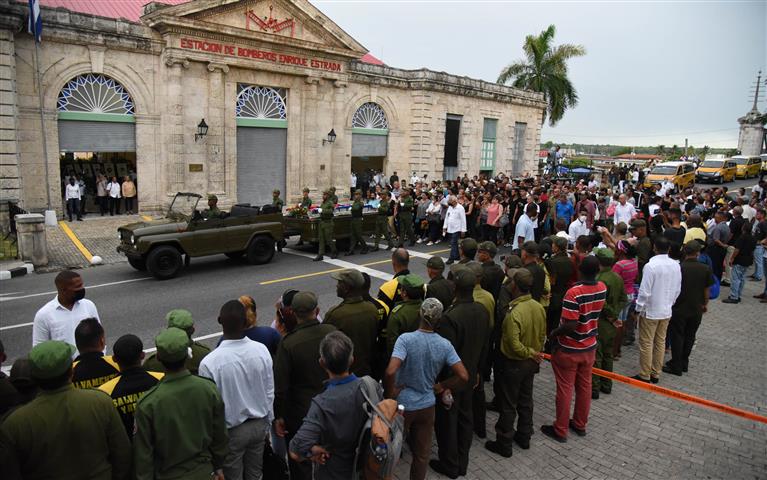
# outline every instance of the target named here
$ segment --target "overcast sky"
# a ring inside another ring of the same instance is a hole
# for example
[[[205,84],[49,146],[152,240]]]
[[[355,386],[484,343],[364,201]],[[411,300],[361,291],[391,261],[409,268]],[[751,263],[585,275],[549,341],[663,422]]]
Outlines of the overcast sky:
[[[767,67],[767,1],[651,2],[600,2],[424,1],[312,0],[321,10],[388,65],[407,69],[426,68],[495,82],[502,67],[523,55],[521,46],[527,34],[538,33],[552,23],[558,28],[555,43],[574,43],[586,46],[587,56],[570,61],[570,77],[578,91],[580,102],[555,128],[545,127],[541,141],[642,145],[684,145],[685,135],[693,146],[736,147],[738,135],[737,119],[751,109],[753,96],[748,97],[758,70]],[[760,101],[759,111],[767,111],[767,100]]]

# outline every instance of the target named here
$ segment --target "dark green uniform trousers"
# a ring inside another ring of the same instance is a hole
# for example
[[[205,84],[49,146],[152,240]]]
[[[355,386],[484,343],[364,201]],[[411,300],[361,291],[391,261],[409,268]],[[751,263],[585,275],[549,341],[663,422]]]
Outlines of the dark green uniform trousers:
[[[333,239],[333,220],[325,221],[327,220],[321,220],[319,226],[319,255],[324,255],[326,246],[326,244],[329,245],[332,254],[336,254],[337,252],[334,240]]]
[[[353,252],[358,245],[360,246],[362,253],[367,252],[368,248],[364,240],[362,235],[363,225],[363,218],[352,218],[351,223],[351,237],[350,241],[349,252]]]
[[[598,322],[598,337],[594,368],[598,368],[612,372],[613,370],[613,345],[617,329],[610,321],[600,318]],[[600,377],[596,375],[592,375],[592,391],[596,392],[601,390],[606,393],[611,392],[612,384],[612,380],[607,378]]]
[[[382,234],[387,242],[387,248],[391,249],[393,246],[391,239],[391,235],[389,229],[387,216],[380,215],[376,217],[375,232],[375,247],[379,248],[380,238]]]
[[[399,214],[400,232],[400,245],[403,245],[406,237],[411,244],[415,242],[414,232],[414,228],[412,212],[402,212]]]
[[[497,443],[505,453],[511,453],[514,436],[522,441],[529,441],[533,433],[533,383],[535,375],[539,370],[539,366],[533,359],[519,360],[511,360],[502,355],[503,358],[498,361],[497,378],[496,384],[498,393],[496,398],[499,410],[499,417],[495,426]]]
[[[438,398],[435,415],[435,430],[438,446],[438,457],[441,464],[452,475],[466,475],[469,460],[469,452],[473,437],[472,400],[473,392],[470,387],[461,392],[453,392],[454,403],[450,409],[446,409]]]

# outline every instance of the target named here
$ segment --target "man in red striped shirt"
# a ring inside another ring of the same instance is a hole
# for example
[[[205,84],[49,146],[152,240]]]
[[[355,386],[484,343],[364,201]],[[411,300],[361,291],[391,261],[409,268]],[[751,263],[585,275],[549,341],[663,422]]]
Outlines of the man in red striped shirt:
[[[568,289],[563,300],[562,312],[559,327],[552,331],[549,337],[554,348],[551,361],[557,383],[556,400],[556,419],[553,425],[545,425],[540,428],[544,434],[562,443],[566,442],[568,429],[573,430],[578,436],[585,436],[591,400],[591,377],[597,343],[598,320],[606,299],[607,289],[604,283],[595,280],[600,268],[598,259],[593,256],[587,256],[580,262],[579,269],[581,281]],[[575,405],[572,420],[570,420],[570,402],[575,390]]]

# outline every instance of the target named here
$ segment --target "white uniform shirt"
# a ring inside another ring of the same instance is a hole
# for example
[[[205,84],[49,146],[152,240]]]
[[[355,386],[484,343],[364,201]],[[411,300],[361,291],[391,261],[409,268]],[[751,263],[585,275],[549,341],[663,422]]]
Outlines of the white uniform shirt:
[[[61,305],[57,296],[37,311],[33,322],[32,347],[47,340],[57,340],[66,342],[72,345],[76,345],[74,332],[79,322],[87,318],[95,318],[100,321],[99,315],[95,304],[86,298],[75,302],[71,311]]]
[[[580,218],[576,218],[569,226],[568,235],[572,243],[575,243],[580,236],[584,235],[589,236],[590,232],[586,223],[581,221]]]
[[[467,229],[465,211],[462,205],[457,204],[454,206],[448,206],[443,225],[443,229],[447,231],[450,234],[458,232],[466,232]]]
[[[621,222],[628,224],[636,213],[635,206],[628,202],[624,205],[619,204],[621,203],[616,204],[615,209],[614,220],[614,224],[616,225]]]
[[[518,241],[519,237],[523,237],[523,243],[527,241],[534,240],[535,231],[535,224],[526,213],[521,215],[517,223],[515,230],[514,237],[512,242],[513,246],[512,248],[518,248]]]
[[[245,337],[238,340],[223,340],[217,348],[204,357],[199,366],[199,375],[213,380],[221,394],[225,407],[225,419],[227,428],[232,428],[240,425],[250,419],[268,418],[270,422],[273,418],[274,384],[272,360],[268,349],[262,344]]]
[[[350,177],[350,182],[351,188],[356,188],[357,186],[357,177],[353,172]]]
[[[109,191],[109,196],[113,198],[121,198],[121,185],[117,182],[111,182],[107,185],[108,193]]]
[[[681,269],[679,263],[665,254],[653,256],[643,268],[642,279],[636,302],[636,308],[638,312],[643,313],[645,318],[649,320],[662,320],[671,318],[673,306],[681,290]]]
[[[73,185],[67,184],[65,191],[65,200],[74,199],[81,199],[81,195],[79,186],[77,184]]]

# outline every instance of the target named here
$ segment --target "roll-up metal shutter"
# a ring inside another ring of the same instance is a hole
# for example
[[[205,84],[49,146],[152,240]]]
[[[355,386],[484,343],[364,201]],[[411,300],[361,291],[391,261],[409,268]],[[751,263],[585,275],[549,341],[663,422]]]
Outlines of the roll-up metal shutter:
[[[373,135],[352,133],[352,156],[357,157],[381,157],[387,155],[387,141],[388,137],[385,135]]]
[[[132,152],[136,150],[135,143],[135,123],[58,120],[59,150],[67,152]]]
[[[237,202],[258,205],[271,204],[272,192],[277,187],[285,199],[287,129],[276,128],[237,127]]]

